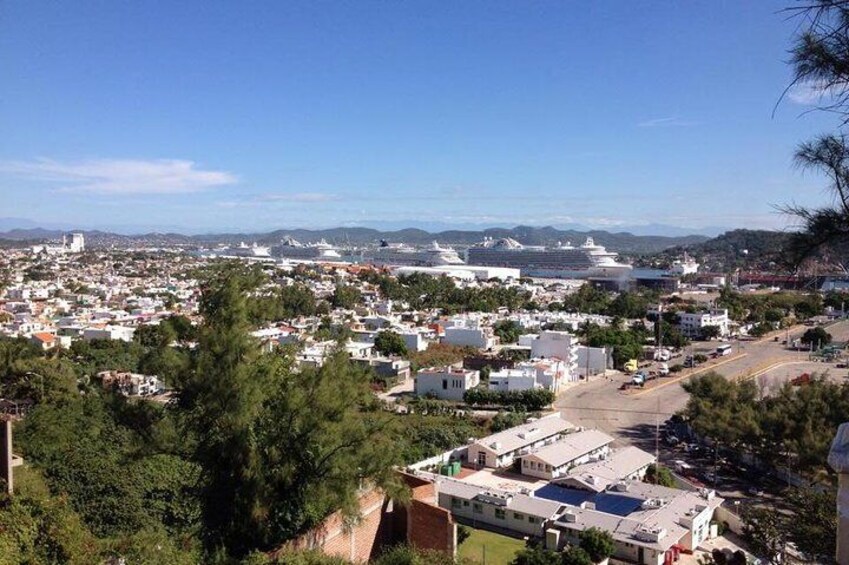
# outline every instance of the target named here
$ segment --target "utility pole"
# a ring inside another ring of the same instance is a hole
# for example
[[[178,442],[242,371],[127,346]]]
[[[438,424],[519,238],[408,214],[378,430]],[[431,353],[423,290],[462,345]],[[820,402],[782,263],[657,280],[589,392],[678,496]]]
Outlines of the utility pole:
[[[656,430],[655,453],[655,484],[659,484],[659,470],[660,466],[659,453],[659,430],[660,404],[660,400],[658,397],[657,402],[657,408],[655,413],[656,423]]]

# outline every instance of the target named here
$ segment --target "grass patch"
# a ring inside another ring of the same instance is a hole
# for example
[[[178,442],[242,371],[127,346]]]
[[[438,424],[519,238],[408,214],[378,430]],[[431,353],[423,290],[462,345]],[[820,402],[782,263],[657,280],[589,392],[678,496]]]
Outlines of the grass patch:
[[[508,565],[513,558],[516,552],[524,548],[525,544],[523,540],[510,537],[484,530],[468,528],[471,534],[458,549],[458,556],[470,562],[483,564],[484,548],[485,546],[486,565]]]

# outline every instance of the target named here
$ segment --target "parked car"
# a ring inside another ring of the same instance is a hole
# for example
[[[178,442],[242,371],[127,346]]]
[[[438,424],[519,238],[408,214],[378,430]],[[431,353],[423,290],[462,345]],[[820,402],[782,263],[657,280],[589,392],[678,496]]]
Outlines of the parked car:
[[[758,487],[756,486],[752,486],[748,488],[746,492],[751,496],[761,497],[764,496],[764,491]]]
[[[680,440],[677,436],[669,434],[671,435],[666,436],[665,440],[667,444],[671,446],[675,446],[679,444]]]

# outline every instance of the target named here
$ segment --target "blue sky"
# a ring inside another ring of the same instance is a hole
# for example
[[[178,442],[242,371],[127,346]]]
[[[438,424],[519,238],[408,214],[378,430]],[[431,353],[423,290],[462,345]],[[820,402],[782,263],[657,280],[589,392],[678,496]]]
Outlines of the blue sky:
[[[833,116],[806,113],[806,92],[795,92],[771,113],[790,77],[787,51],[798,22],[779,12],[786,2],[693,1],[465,2],[152,2],[4,2],[0,9],[0,217],[28,218],[40,223],[119,229],[238,230],[392,223],[483,225],[581,225],[611,227],[656,223],[688,227],[782,227],[787,221],[773,206],[791,201],[810,205],[824,202],[823,180],[794,170],[791,156],[798,142],[836,126]]]

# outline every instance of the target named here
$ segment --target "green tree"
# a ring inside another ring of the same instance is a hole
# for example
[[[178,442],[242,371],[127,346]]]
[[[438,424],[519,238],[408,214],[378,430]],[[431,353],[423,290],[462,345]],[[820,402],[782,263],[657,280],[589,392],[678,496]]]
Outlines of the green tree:
[[[561,565],[562,561],[561,555],[555,551],[551,551],[539,546],[533,546],[521,550],[516,553],[510,565]]]
[[[494,334],[499,337],[502,344],[516,343],[523,332],[523,329],[519,323],[511,320],[502,320],[493,325],[493,330]]]
[[[644,480],[646,483],[657,484],[667,487],[675,487],[676,484],[673,476],[669,469],[663,466],[659,466],[656,464],[650,464],[647,469]]]
[[[505,411],[499,411],[491,421],[491,431],[494,433],[520,425],[527,421],[528,415],[526,412]]]
[[[800,339],[803,344],[811,345],[811,344],[817,347],[822,347],[829,344],[832,340],[832,335],[823,328],[818,326],[816,327],[807,329],[803,334]]]
[[[809,487],[791,488],[786,499],[793,512],[793,519],[787,522],[789,538],[796,548],[814,562],[829,562],[836,553],[837,528],[836,499],[834,490]]]
[[[586,550],[581,546],[573,546],[563,551],[561,559],[562,565],[592,565],[595,563]]]
[[[375,349],[382,354],[387,355],[393,355],[406,356],[408,352],[404,338],[396,332],[388,330],[377,332],[374,342]]]
[[[262,543],[261,523],[268,510],[263,505],[262,471],[256,438],[255,426],[272,383],[272,377],[266,363],[261,363],[259,345],[250,338],[246,295],[256,289],[258,281],[239,268],[226,266],[208,274],[204,284],[200,309],[205,321],[199,332],[198,352],[194,370],[181,395],[181,400],[187,412],[187,430],[196,440],[194,458],[202,469],[200,482],[205,542],[208,548],[222,546],[236,555],[242,555]]]
[[[54,497],[49,494],[46,485],[30,470],[28,483],[38,483],[35,491],[19,483],[15,497],[11,497],[3,492],[0,496],[0,565],[59,563],[74,565],[85,565],[99,562],[97,540],[88,530],[74,511],[66,497]]]
[[[371,394],[367,372],[355,368],[343,351],[337,351],[318,369],[292,370],[290,359],[274,354],[261,355],[257,344],[250,337],[246,301],[253,288],[238,270],[229,269],[216,272],[206,284],[200,308],[205,321],[201,329],[194,378],[185,389],[183,401],[190,412],[187,427],[196,441],[195,458],[201,469],[201,494],[205,540],[209,550],[220,546],[229,555],[244,556],[256,549],[270,549],[313,526],[330,513],[340,509],[349,516],[356,512],[358,490],[365,484],[374,484],[395,493],[400,491],[392,466],[399,462],[393,416],[381,410],[377,399]]]
[[[591,527],[579,533],[579,545],[589,556],[593,563],[597,563],[613,555],[615,548],[614,540],[609,532],[595,527]]]
[[[794,70],[794,84],[812,85],[824,94],[820,108],[840,117],[836,133],[820,136],[801,145],[795,155],[799,166],[824,175],[829,181],[829,189],[834,197],[833,204],[817,208],[789,205],[784,210],[797,216],[802,224],[802,230],[791,234],[786,255],[789,263],[797,265],[810,258],[827,254],[829,250],[845,252],[849,227],[849,150],[843,130],[847,123],[846,117],[849,110],[849,53],[846,40],[849,35],[849,7],[845,2],[832,0],[812,0],[797,8],[801,24],[792,49],[792,63]]]
[[[335,308],[352,309],[360,303],[361,299],[361,293],[356,287],[349,285],[341,283],[337,284],[331,297],[331,303]]]
[[[702,340],[709,340],[714,339],[720,337],[721,332],[719,326],[709,325],[701,328],[700,332]]]

